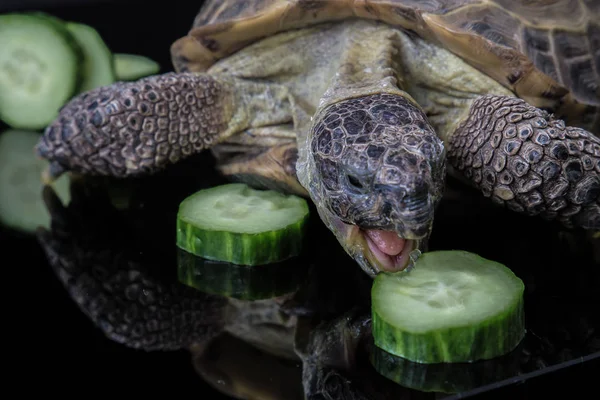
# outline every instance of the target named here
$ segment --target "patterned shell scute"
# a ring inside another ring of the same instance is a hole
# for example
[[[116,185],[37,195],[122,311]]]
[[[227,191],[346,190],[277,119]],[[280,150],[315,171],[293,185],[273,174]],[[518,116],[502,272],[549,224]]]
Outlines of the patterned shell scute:
[[[232,1],[223,0],[219,1],[206,1],[194,21],[193,28],[207,25],[216,24],[237,20],[242,20],[248,18],[253,18],[258,16],[265,10],[270,8],[277,3],[281,3],[281,0],[258,0]]]
[[[560,110],[564,115],[574,118],[593,131],[600,126],[600,1],[594,0],[249,0],[208,0],[198,14],[188,35],[175,42],[172,48],[173,62],[176,70],[202,72],[216,61],[261,38],[290,29],[349,18],[362,18],[380,21],[399,27],[412,30],[427,39],[437,42],[501,83],[534,106]]]
[[[575,97],[583,103],[596,105],[600,104],[599,69],[598,59],[600,55],[599,40],[599,28],[600,14],[595,13],[578,0],[555,0],[541,1],[498,0],[468,7],[463,7],[444,16],[444,21],[450,26],[457,27],[462,30],[480,35],[489,41],[512,50],[518,50],[530,59],[537,68],[574,93]],[[509,76],[509,80],[518,80],[521,76]]]

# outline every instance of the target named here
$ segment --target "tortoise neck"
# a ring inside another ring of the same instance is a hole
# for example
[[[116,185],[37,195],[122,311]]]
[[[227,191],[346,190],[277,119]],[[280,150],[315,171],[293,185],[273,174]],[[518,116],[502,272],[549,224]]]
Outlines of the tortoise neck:
[[[399,70],[395,60],[398,49],[397,31],[388,25],[376,22],[359,20],[347,25],[344,34],[344,42],[335,73],[331,78],[329,86],[320,99],[317,110],[321,110],[332,104],[353,98],[385,93],[394,94],[405,97],[413,103],[418,106],[416,102],[401,86],[401,81],[397,75]]]

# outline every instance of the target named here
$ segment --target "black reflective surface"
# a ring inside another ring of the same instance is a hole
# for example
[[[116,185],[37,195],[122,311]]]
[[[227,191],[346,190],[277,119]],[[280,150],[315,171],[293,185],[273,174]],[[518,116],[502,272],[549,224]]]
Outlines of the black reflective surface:
[[[136,187],[130,209],[117,211],[102,193],[75,187],[74,201],[68,209],[53,212],[55,219],[50,234],[56,242],[46,249],[52,258],[53,271],[33,239],[2,231],[2,241],[11,256],[19,260],[20,268],[10,268],[7,280],[23,291],[15,293],[21,308],[17,317],[24,321],[17,335],[24,347],[36,346],[36,354],[61,362],[61,370],[46,370],[44,378],[67,376],[75,381],[105,388],[125,387],[146,390],[159,387],[177,390],[197,390],[208,394],[214,390],[194,372],[191,355],[185,350],[147,352],[130,348],[112,341],[129,340],[128,345],[137,345],[136,341],[155,340],[141,332],[136,340],[123,339],[123,335],[135,329],[134,324],[106,337],[106,324],[114,313],[117,319],[128,313],[128,304],[114,294],[129,296],[126,286],[113,292],[109,289],[119,282],[118,274],[143,273],[141,278],[153,281],[149,287],[177,285],[177,252],[174,246],[174,218],[179,200],[198,188],[225,182],[216,177],[208,183],[194,178],[188,171],[207,171],[211,159],[200,158],[151,179],[133,182]],[[535,376],[564,368],[563,374],[579,371],[574,378],[581,379],[595,368],[591,359],[600,352],[600,339],[597,286],[600,281],[591,243],[582,236],[572,236],[540,221],[525,220],[487,204],[475,193],[464,191],[454,200],[451,191],[439,210],[430,249],[462,248],[502,261],[513,268],[526,284],[527,336],[507,365],[470,372],[465,388],[495,393],[517,383],[527,382]],[[369,281],[336,244],[328,231],[313,218],[304,260],[317,268],[306,284],[311,287],[296,306],[299,310],[317,310],[325,319],[334,320],[352,307],[368,305]],[[357,358],[359,374],[354,382],[362,384],[375,379],[388,390],[399,390],[400,398],[444,398],[449,395],[425,393],[393,387],[395,383],[381,380],[372,369],[366,354]],[[99,301],[116,303],[103,321],[91,319],[81,313],[97,310]],[[457,388],[465,380],[463,368],[433,373],[455,377]],[[211,324],[210,315],[199,304],[193,319],[203,324]],[[99,298],[98,283],[87,282],[85,274],[95,277],[104,287],[104,299]],[[236,353],[236,365],[257,361]],[[278,371],[289,372],[278,367],[269,378],[279,383]],[[571,381],[552,381],[552,385],[567,385]],[[165,307],[172,310],[178,303],[176,299]],[[72,288],[69,296],[59,281]],[[226,358],[219,353],[210,360]],[[512,233],[510,227],[519,227]]]
[[[467,393],[481,398],[549,394],[561,388],[575,394],[593,386],[593,378],[600,369],[600,294],[600,244],[581,232],[566,232],[557,225],[523,217],[495,207],[477,194],[452,181],[451,188],[438,211],[429,249],[464,249],[510,266],[526,285],[526,313],[528,334],[519,350],[518,367],[514,376],[503,375],[493,382]],[[133,349],[109,339],[81,310],[59,280],[36,239],[0,228],[0,245],[3,253],[4,285],[8,298],[8,344],[18,343],[19,356],[12,365],[15,371],[43,387],[50,393],[61,393],[77,384],[92,392],[146,394],[165,389],[174,394],[182,393],[228,398],[201,377],[188,350],[147,352]],[[150,271],[156,281],[174,284],[177,275],[176,254],[174,246],[174,215],[178,202],[195,190],[225,182],[212,171],[212,158],[207,153],[153,178],[132,182],[136,186],[132,211],[111,213],[109,218],[94,206],[94,196],[80,197],[85,204],[73,208],[77,229],[70,237],[87,256],[72,259],[86,261],[75,268],[92,268],[91,260],[131,259],[137,265]],[[160,62],[164,71],[170,70],[169,45],[185,33],[201,3],[173,2],[153,5],[131,1],[44,9],[62,18],[88,23],[97,28],[113,51],[145,54]],[[343,253],[316,217],[310,232],[311,239],[305,257],[321,268],[331,267],[331,274],[313,275],[313,279],[322,279],[319,289],[307,297],[301,307],[316,308],[326,305],[323,315],[332,318],[357,302],[362,304],[368,296],[359,268]],[[446,396],[399,389],[395,398],[442,398]],[[384,380],[374,378],[365,357],[360,357],[362,377],[385,386]],[[128,268],[129,263],[121,263],[121,268]],[[327,284],[337,286],[327,291]]]

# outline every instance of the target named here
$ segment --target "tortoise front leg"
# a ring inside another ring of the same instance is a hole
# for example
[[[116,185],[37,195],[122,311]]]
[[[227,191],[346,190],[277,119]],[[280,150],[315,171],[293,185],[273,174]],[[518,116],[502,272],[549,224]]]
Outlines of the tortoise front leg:
[[[287,90],[279,86],[245,81],[228,76],[184,73],[169,73],[141,79],[135,82],[119,82],[78,95],[62,108],[58,117],[45,131],[37,147],[37,151],[40,156],[50,161],[49,178],[55,178],[67,170],[92,175],[109,175],[119,177],[137,176],[154,172],[210,147],[228,137],[249,128],[291,122],[291,109]]]
[[[531,216],[539,216],[548,220],[556,220],[569,227],[580,227],[586,229],[600,229],[600,139],[581,128],[567,126],[560,120],[518,98],[504,96],[488,95],[479,98],[472,104],[467,119],[461,123],[449,140],[448,158],[450,165],[495,202],[512,210]]]

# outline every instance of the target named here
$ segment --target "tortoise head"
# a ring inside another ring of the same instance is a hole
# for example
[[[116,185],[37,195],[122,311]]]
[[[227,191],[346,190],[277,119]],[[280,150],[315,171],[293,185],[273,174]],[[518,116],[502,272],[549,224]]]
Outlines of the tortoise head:
[[[443,143],[436,135],[420,108],[403,96],[392,94],[378,94],[343,100],[325,107],[316,113],[306,144],[305,165],[299,164],[299,176],[314,202],[322,219],[351,256],[371,275],[384,271],[396,271],[405,269],[411,264],[411,252],[422,247],[431,231],[435,209],[442,195],[445,178],[445,152]]]

